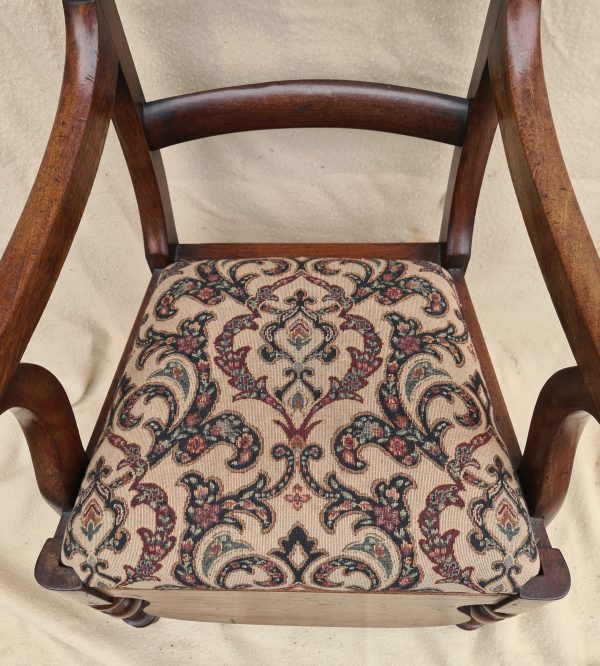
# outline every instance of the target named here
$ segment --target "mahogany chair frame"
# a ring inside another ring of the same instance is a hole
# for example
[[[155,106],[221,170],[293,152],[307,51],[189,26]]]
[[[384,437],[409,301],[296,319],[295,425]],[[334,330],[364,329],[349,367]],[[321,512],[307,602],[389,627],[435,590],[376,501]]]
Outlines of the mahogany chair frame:
[[[153,275],[146,298],[151,294],[161,269],[176,260],[298,255],[419,259],[437,262],[452,272],[497,414],[497,421],[523,486],[540,552],[541,572],[514,596],[492,605],[459,607],[456,612],[461,628],[474,629],[566,595],[570,583],[568,569],[559,551],[551,547],[544,529],[558,510],[566,494],[578,439],[587,414],[600,420],[600,262],[574,194],[555,133],[543,73],[540,40],[540,0],[492,0],[466,99],[408,88],[367,83],[324,80],[275,82],[221,89],[146,102],[113,0],[63,0],[66,24],[66,54],[63,83],[57,114],[40,170],[0,265],[0,411],[12,409],[24,429],[41,494],[62,515],[56,534],[46,542],[36,566],[36,579],[50,590],[67,591],[85,602],[134,626],[145,626],[156,619],[145,611],[146,601],[85,588],[73,570],[60,563],[60,546],[66,520],[83,477],[86,459],[68,399],[58,380],[45,369],[19,362],[50,296],[77,229],[93,183],[111,118],[117,131],[133,183],[140,214],[146,258]],[[455,145],[439,242],[402,244],[179,244],[160,149],[184,141],[233,132],[288,127],[345,127],[398,133]],[[541,270],[578,366],[556,373],[543,388],[535,408],[523,460],[463,278],[470,258],[475,213],[489,151],[498,123],[522,214]],[[105,403],[89,446],[96,445],[109,405]],[[114,376],[117,382],[124,364],[123,358]]]

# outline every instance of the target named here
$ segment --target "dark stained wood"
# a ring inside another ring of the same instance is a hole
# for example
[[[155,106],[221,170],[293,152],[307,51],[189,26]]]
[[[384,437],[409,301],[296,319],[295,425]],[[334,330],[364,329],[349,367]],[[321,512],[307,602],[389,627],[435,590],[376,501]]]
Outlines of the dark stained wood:
[[[531,579],[518,590],[518,595],[493,606],[481,605],[464,606],[459,609],[467,614],[471,618],[457,627],[467,630],[475,630],[487,624],[493,623],[539,607],[553,601],[564,598],[569,592],[571,581],[567,565],[560,551],[551,547],[542,518],[532,518],[532,527],[538,550],[540,565],[540,573]]]
[[[47,590],[70,593],[81,601],[89,605],[108,601],[110,598],[98,591],[86,597],[83,584],[73,568],[61,563],[61,553],[64,534],[69,518],[69,512],[64,512],[53,537],[46,540],[35,564],[34,575],[37,582]]]
[[[83,584],[72,567],[63,566],[60,561],[60,555],[62,547],[62,536],[55,536],[54,538],[47,539],[37,559],[34,571],[35,580],[38,584],[46,589],[53,591],[78,593],[83,591]]]
[[[150,152],[142,126],[141,109],[145,99],[124,33],[118,12],[113,0],[101,0],[100,6],[108,26],[112,41],[119,60],[119,72],[112,118],[128,167],[134,188],[140,216],[146,257],[151,269],[161,268],[169,264],[169,244],[177,244],[177,237],[168,187],[162,159],[159,152]]]
[[[335,257],[397,259],[430,261],[439,264],[441,259],[441,248],[439,243],[297,243],[209,243],[180,245],[176,248],[175,257],[177,261],[197,261],[203,259],[243,258],[266,257]]]
[[[53,537],[46,540],[36,562],[34,572],[36,581],[44,588],[53,591],[69,593],[71,597],[87,605],[105,604],[111,601],[111,597],[102,590],[86,588],[74,569],[62,563],[61,559],[62,545],[66,528],[70,517],[70,511],[64,511]]]
[[[496,427],[507,449],[512,465],[516,469],[521,459],[521,451],[493,366],[475,311],[462,271],[458,269],[451,269],[450,272],[453,278],[467,327],[480,363],[484,380],[491,399]]]
[[[495,611],[492,607],[485,605],[473,605],[466,608],[470,614],[470,620],[464,623],[457,625],[460,629],[470,631],[478,629],[488,624],[492,624],[510,617],[510,616]]]
[[[96,609],[115,618],[123,620],[127,624],[136,628],[143,628],[151,625],[158,621],[158,617],[146,613],[144,609],[147,605],[143,600],[123,597],[112,600],[111,603],[95,606]]]
[[[545,528],[543,519],[534,517],[531,521],[533,531],[538,549],[540,564],[540,573],[531,579],[519,589],[518,597],[501,603],[495,608],[500,612],[512,615],[564,598],[569,592],[571,580],[568,568],[560,550],[552,548]]]
[[[20,218],[0,262],[0,396],[5,389],[18,364],[50,296],[73,239],[90,192],[106,136],[115,89],[117,65],[105,30],[101,27],[94,3],[64,3],[67,34],[67,47],[63,81],[59,105],[47,148],[35,182]]]
[[[53,374],[40,366],[29,364],[20,364],[15,372],[0,401],[0,413],[10,410],[17,419],[25,435],[31,456],[39,490],[46,501],[59,513],[71,509],[76,498],[87,463],[72,409],[63,387]]]
[[[450,171],[441,229],[440,239],[445,245],[443,265],[448,268],[459,268],[465,271],[470,258],[475,216],[486,165],[498,122],[496,113],[494,97],[491,89],[487,61],[490,45],[495,32],[499,14],[502,4],[501,0],[491,0],[467,96],[470,104],[467,128],[463,145],[455,149]]]
[[[123,620],[126,624],[138,628],[146,627],[156,622],[159,618],[145,612],[145,608],[148,604],[143,600],[124,597],[113,598],[103,591],[96,588],[89,588],[84,585],[72,568],[61,563],[61,553],[65,526],[68,520],[68,514],[64,513],[55,535],[52,539],[47,539],[35,565],[35,577],[37,582],[46,589],[69,594],[71,598],[115,618]]]
[[[535,406],[523,458],[518,471],[529,510],[533,516],[542,518],[547,526],[558,512],[567,494],[575,455],[581,433],[590,414],[600,421],[600,413],[594,408],[578,367],[571,367],[555,373],[546,383],[542,389]]]
[[[194,139],[236,132],[265,129],[312,127],[341,127],[381,131],[409,135],[456,145],[462,145],[468,113],[468,103],[464,99],[431,92],[402,87],[361,82],[326,80],[299,80],[264,83],[206,91],[158,100],[144,104],[143,120],[150,147],[156,149]]]
[[[450,174],[442,225],[441,239],[445,239],[443,265],[448,268],[459,268],[465,271],[470,258],[476,211],[486,166],[498,121],[487,67],[471,104],[467,129],[463,146],[455,149]]]
[[[498,29],[490,52],[489,65],[504,145],[513,182],[529,236],[548,289],[594,405],[600,409],[600,261],[571,185],[555,132],[543,73],[540,38],[540,0],[506,0],[500,16]]]

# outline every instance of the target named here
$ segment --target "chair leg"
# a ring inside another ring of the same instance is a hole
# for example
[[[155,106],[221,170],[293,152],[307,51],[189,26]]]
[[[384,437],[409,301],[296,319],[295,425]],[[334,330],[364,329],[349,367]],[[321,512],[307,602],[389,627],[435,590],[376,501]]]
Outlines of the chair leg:
[[[115,600],[110,603],[92,606],[93,608],[113,617],[123,620],[127,624],[136,628],[144,628],[158,621],[159,618],[145,612],[144,608],[149,604],[142,600],[123,597]]]
[[[462,610],[470,614],[470,619],[466,622],[457,625],[458,628],[468,631],[472,631],[478,629],[487,624],[494,623],[508,618],[512,616],[496,612],[491,607],[484,605],[471,605],[473,606],[463,607]]]
[[[538,548],[540,563],[540,573],[519,589],[517,595],[494,606],[482,605],[471,605],[458,608],[470,618],[466,621],[457,625],[460,629],[471,631],[478,629],[487,624],[491,624],[517,615],[545,604],[563,598],[568,593],[570,586],[570,577],[566,563],[560,551],[551,547],[544,525],[544,521],[540,518],[532,518],[532,526]]]
[[[35,572],[35,577],[38,583],[44,588],[58,592],[70,594],[84,604],[113,617],[123,620],[127,624],[136,628],[146,627],[156,622],[159,618],[146,612],[148,601],[125,597],[111,598],[104,594],[100,590],[87,588],[81,581],[73,569],[60,563],[60,555],[65,522],[68,515],[64,514],[55,537],[47,540],[36,563]]]

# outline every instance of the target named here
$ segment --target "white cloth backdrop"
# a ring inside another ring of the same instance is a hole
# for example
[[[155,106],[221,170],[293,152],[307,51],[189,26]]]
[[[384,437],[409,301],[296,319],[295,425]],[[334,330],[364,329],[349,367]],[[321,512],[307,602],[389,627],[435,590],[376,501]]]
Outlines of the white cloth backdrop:
[[[0,662],[8,664],[184,663],[253,664],[374,664],[383,663],[600,664],[600,428],[590,424],[581,442],[571,491],[562,512],[548,530],[554,545],[562,549],[572,572],[572,591],[566,599],[536,612],[470,634],[453,628],[398,630],[224,626],[163,620],[150,629],[138,631],[38,587],[32,576],[36,555],[57,524],[56,515],[39,499],[25,442],[10,414],[0,418]],[[123,0],[118,3],[148,99],[202,89],[264,80],[325,77],[395,83],[465,95],[487,6],[484,0]],[[163,151],[182,241],[436,241],[452,148],[408,138],[347,130],[289,130],[214,138]],[[25,358],[48,366],[66,386],[83,438],[88,439],[148,279],[134,197],[117,139],[111,130],[86,213],[54,294]],[[534,259],[515,199],[500,141],[495,141],[483,188],[468,279],[495,365],[520,441],[524,442],[535,398],[546,377],[573,361]],[[64,30],[59,0],[0,0],[0,190],[2,205],[0,248],[6,244],[36,173],[54,115],[62,71]],[[594,239],[600,242],[600,55],[597,32],[600,19],[598,0],[553,0],[544,7],[543,44],[550,97],[567,164]]]

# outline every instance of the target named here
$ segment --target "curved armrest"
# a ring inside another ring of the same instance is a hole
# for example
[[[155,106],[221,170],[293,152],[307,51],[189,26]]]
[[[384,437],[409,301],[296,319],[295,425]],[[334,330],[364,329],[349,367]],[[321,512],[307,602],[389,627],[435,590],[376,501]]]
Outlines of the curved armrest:
[[[543,72],[540,38],[540,0],[505,0],[488,60],[504,145],[515,190],[533,247],[547,286],[595,408],[600,410],[600,262],[571,185],[555,132]]]
[[[518,472],[530,512],[533,517],[543,518],[546,526],[558,512],[567,494],[574,458],[581,433],[590,415],[600,422],[600,413],[594,406],[583,382],[579,368],[571,367],[557,372],[543,386],[535,406],[525,450]]]
[[[20,218],[0,262],[0,396],[4,393],[46,305],[70,247],[90,192],[107,132],[116,83],[117,63],[109,38],[100,20],[95,2],[77,2],[65,0],[64,5],[67,33],[66,56],[60,101],[49,141],[35,182]]]
[[[27,440],[39,489],[45,500],[60,513],[71,509],[75,500],[87,462],[86,455],[82,446],[72,409],[63,387],[53,374],[39,366],[31,364],[20,364],[16,370],[0,402],[0,413],[10,409],[19,422]]]

